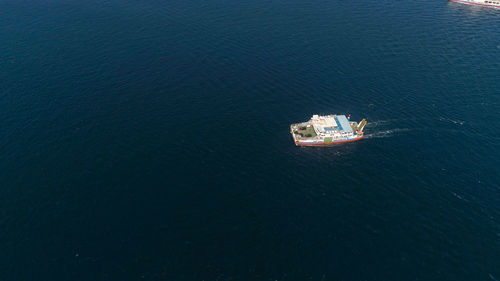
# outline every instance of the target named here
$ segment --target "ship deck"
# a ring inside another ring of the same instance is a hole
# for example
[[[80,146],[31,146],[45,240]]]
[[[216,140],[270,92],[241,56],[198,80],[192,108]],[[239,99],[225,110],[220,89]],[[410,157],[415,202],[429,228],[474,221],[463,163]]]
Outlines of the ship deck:
[[[304,142],[300,145],[312,144],[310,145],[318,145],[321,143],[327,144],[334,143],[338,143],[357,140],[363,138],[363,129],[366,124],[366,119],[364,119],[359,123],[348,120],[344,115],[335,115],[323,116],[313,115],[313,118],[309,121],[290,125],[290,130],[295,142]]]
[[[312,125],[310,124],[297,124],[295,128],[294,129],[294,134],[299,138],[306,139],[315,138],[317,135]]]

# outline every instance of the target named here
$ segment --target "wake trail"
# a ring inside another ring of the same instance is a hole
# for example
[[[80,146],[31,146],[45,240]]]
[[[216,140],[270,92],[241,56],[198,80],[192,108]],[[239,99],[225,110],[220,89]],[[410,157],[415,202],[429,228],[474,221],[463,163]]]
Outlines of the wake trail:
[[[364,138],[368,139],[377,138],[385,138],[392,137],[396,135],[410,130],[406,128],[390,128],[395,126],[393,125],[398,123],[402,120],[394,119],[388,119],[386,120],[379,120],[368,122],[366,127],[369,131],[364,133]]]
[[[465,123],[465,121],[452,119],[451,118],[439,117],[438,121],[439,120],[445,122],[454,123],[452,124],[460,125],[464,125]]]
[[[374,127],[390,125],[391,124],[398,121],[397,119],[389,119],[387,120],[382,120],[372,121],[368,121],[367,126],[368,127]]]
[[[378,138],[385,138],[392,137],[401,133],[405,132],[410,131],[410,129],[404,128],[396,128],[394,129],[384,130],[366,134],[366,132],[364,136],[365,139]]]

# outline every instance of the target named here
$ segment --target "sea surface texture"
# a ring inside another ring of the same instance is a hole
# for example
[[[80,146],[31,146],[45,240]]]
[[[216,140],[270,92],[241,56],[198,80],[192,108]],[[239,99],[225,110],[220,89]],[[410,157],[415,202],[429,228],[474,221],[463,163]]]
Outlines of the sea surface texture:
[[[221,280],[489,280],[500,281],[500,10],[451,3],[444,0],[320,0],[314,1],[280,0],[2,0],[0,6],[0,281],[48,280]],[[369,119],[364,140],[326,148],[295,147],[289,132],[289,124],[309,120],[313,114],[352,114],[352,120]]]

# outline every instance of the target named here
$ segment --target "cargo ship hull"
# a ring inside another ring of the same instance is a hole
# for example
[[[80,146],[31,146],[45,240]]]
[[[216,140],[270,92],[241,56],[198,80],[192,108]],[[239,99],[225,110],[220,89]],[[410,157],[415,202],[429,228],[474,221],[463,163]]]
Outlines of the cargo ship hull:
[[[295,144],[298,146],[330,146],[338,144],[352,142],[357,141],[363,139],[363,136],[359,136],[359,137],[349,139],[341,140],[337,140],[330,142],[306,142],[295,141]]]

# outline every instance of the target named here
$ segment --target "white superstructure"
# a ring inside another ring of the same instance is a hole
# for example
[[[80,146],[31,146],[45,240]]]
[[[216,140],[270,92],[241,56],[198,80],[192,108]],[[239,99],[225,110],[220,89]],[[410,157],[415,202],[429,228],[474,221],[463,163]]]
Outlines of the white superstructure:
[[[487,7],[500,8],[500,0],[451,0],[449,1],[465,4],[474,5],[483,6]]]

